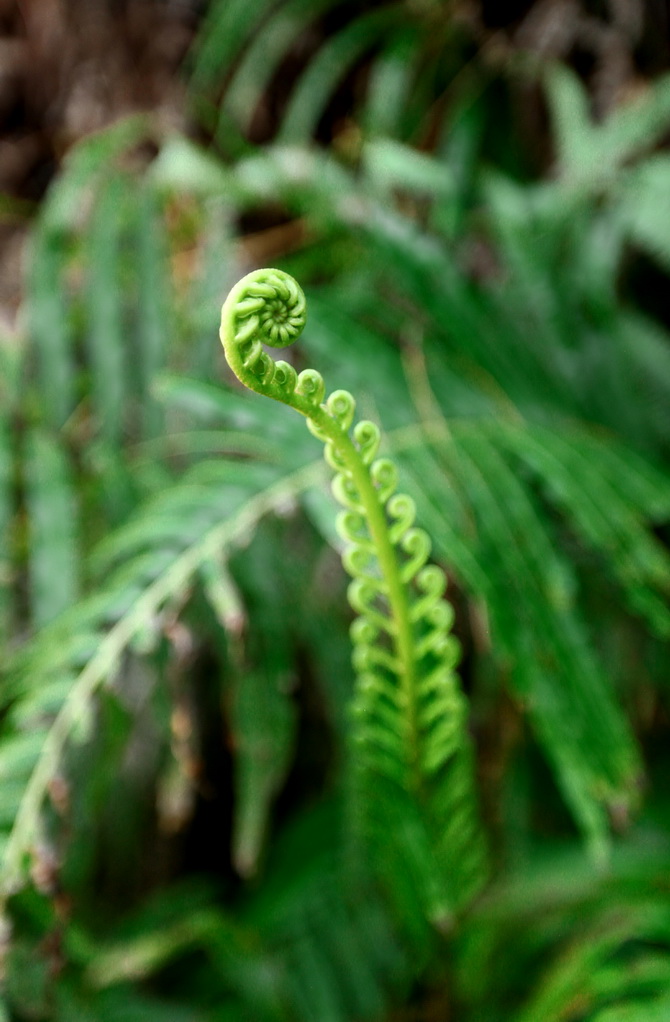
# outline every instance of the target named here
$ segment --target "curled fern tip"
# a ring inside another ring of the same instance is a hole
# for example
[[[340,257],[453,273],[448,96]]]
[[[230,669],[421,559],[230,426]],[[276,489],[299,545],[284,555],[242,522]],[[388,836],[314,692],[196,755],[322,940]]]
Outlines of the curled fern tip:
[[[288,363],[281,361],[275,362],[262,346],[281,348],[290,345],[302,332],[306,318],[306,303],[304,293],[293,277],[283,271],[275,269],[261,269],[250,272],[234,286],[223,305],[220,334],[228,363],[243,384],[253,390],[284,402],[295,392],[303,397],[305,406],[311,407],[323,400],[323,388],[320,376],[311,371],[299,377]]]

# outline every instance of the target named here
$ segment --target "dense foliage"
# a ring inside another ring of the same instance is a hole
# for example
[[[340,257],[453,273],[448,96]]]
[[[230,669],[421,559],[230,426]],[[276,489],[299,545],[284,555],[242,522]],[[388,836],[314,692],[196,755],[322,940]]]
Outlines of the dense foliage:
[[[332,0],[256,3],[212,2],[188,66],[190,95],[200,142],[150,116],[124,119],[71,149],[33,224],[20,337],[0,345],[0,638],[4,652],[0,746],[0,819],[6,979],[0,1018],[62,1022],[239,1022],[437,1018],[471,1022],[659,1022],[670,1015],[670,836],[667,653],[670,581],[670,322],[660,296],[670,270],[670,77],[658,77],[597,120],[585,85],[569,67],[511,58],[497,71],[473,59],[463,24],[428,5],[378,4],[357,12]],[[388,796],[384,749],[394,755],[403,736],[393,697],[375,699],[389,678],[354,688],[346,578],[338,562],[347,538],[366,539],[355,521],[339,532],[319,443],[290,410],[241,389],[216,341],[221,302],[240,276],[258,265],[275,265],[299,278],[307,294],[308,324],[290,359],[296,370],[318,367],[330,390],[346,387],[394,465],[449,582],[466,704],[456,690],[427,709],[468,763],[451,770],[445,746],[421,755],[444,768],[424,805]],[[522,87],[548,115],[547,159],[522,144],[512,94]],[[446,909],[430,858],[438,845],[449,895]]]

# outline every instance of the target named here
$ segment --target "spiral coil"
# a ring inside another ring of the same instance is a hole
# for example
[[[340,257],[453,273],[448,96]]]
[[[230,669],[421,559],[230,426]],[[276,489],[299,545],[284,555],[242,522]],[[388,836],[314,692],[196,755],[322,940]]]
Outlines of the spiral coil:
[[[326,389],[320,373],[309,369],[298,374],[290,364],[282,360],[274,361],[263,348],[264,344],[274,348],[287,347],[300,336],[306,321],[306,303],[303,291],[292,277],[280,270],[266,269],[252,272],[240,280],[230,293],[222,309],[220,336],[229,363],[242,383],[254,391],[295,406],[304,414],[320,406]]]

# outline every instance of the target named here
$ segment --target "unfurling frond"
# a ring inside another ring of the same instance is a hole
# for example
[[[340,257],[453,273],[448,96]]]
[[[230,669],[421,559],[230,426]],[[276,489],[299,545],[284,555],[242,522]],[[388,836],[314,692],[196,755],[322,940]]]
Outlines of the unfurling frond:
[[[343,563],[352,578],[348,597],[357,616],[352,626],[353,658],[357,679],[353,710],[357,817],[374,850],[380,873],[411,876],[412,891],[429,919],[442,926],[474,893],[484,874],[483,844],[478,823],[464,700],[454,670],[459,651],[451,630],[453,610],[443,596],[447,582],[441,569],[428,563],[431,547],[428,535],[414,524],[415,508],[412,498],[397,492],[397,469],[390,459],[378,456],[380,432],[370,420],[354,423],[355,401],[349,392],[337,389],[326,398],[323,378],[313,370],[296,371],[284,361],[274,361],[261,345],[284,347],[299,335],[305,322],[305,297],[296,282],[282,271],[270,269],[251,272],[233,288],[222,310],[221,338],[230,366],[245,386],[294,408],[307,418],[309,430],[325,444],[325,459],[334,471],[333,493],[343,508],[338,517],[338,530],[345,543]]]

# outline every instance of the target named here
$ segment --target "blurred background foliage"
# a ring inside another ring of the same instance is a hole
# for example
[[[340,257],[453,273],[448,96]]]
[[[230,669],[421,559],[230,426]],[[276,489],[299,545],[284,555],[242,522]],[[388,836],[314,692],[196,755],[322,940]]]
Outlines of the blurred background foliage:
[[[670,1017],[669,591],[670,453],[670,39],[667,8],[656,1],[332,0],[130,0],[91,4],[66,0],[1,3],[0,144],[0,640],[4,652],[0,737],[4,979],[0,1019],[183,1022],[398,1020],[472,1022],[659,1022]],[[216,337],[221,301],[242,272],[273,263],[296,275],[307,291],[310,322],[293,360],[356,394],[361,413],[378,421],[451,581],[491,864],[489,882],[447,933],[425,923],[403,875],[392,876],[393,898],[352,851],[347,793],[352,680],[345,587],[319,446],[287,410],[242,393],[226,370]]]

